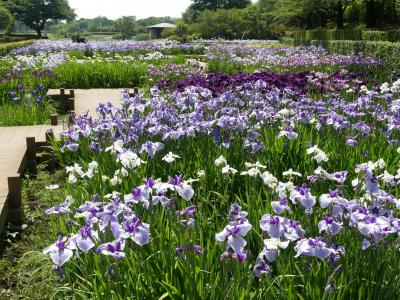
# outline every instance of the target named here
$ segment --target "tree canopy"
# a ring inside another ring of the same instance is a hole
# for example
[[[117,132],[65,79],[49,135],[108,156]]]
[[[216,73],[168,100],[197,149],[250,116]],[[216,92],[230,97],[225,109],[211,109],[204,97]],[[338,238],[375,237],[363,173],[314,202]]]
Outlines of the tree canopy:
[[[114,24],[115,29],[122,34],[123,39],[127,39],[134,35],[136,27],[136,18],[132,16],[125,16],[116,20]]]
[[[6,2],[7,6],[16,17],[16,19],[22,21],[24,24],[37,32],[38,37],[41,37],[43,31],[47,23],[61,21],[63,20],[68,21],[74,20],[76,16],[74,12],[70,7],[67,0],[11,0]]]
[[[13,19],[13,18],[10,12],[4,7],[0,5],[0,30],[4,30],[8,28],[11,23]]]

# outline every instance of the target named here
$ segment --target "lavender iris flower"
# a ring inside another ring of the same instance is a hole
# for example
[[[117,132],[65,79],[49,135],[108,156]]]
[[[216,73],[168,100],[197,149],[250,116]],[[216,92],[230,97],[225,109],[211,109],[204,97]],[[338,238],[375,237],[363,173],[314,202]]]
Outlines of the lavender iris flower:
[[[329,233],[333,236],[337,234],[341,231],[342,227],[341,228],[342,224],[341,222],[336,222],[333,217],[326,216],[323,220],[319,221],[318,226],[319,231],[321,234],[324,230],[325,231]]]
[[[146,152],[149,156],[153,158],[155,156],[156,152],[161,150],[164,149],[164,145],[162,143],[158,142],[152,143],[154,142],[148,141],[146,143],[142,145],[140,153]]]
[[[142,223],[139,218],[134,217],[133,219],[125,222],[123,227],[124,227],[125,234],[123,234],[123,238],[127,239],[129,238],[133,240],[137,245],[142,246],[149,243],[150,241],[150,235],[149,231],[150,227],[148,223]]]
[[[288,205],[288,201],[284,198],[283,198],[278,201],[273,201],[271,202],[271,206],[274,212],[279,215],[283,213],[286,209],[290,214],[292,211],[292,210]]]
[[[59,236],[58,240],[52,245],[48,247],[46,247],[43,251],[44,254],[49,254],[52,260],[56,266],[60,267],[68,261],[70,260],[73,255],[73,251],[75,248],[74,244],[67,241],[67,239],[62,237],[63,236]]]
[[[110,243],[106,243],[101,245],[97,248],[97,252],[102,254],[111,256],[119,260],[124,258],[125,256],[124,247],[125,249],[125,240],[123,239],[119,239]]]
[[[46,215],[55,214],[63,215],[66,214],[72,214],[72,211],[68,208],[70,207],[72,203],[68,201],[67,201],[60,204],[59,205],[52,208],[46,210],[45,213]]]
[[[98,233],[95,231],[93,231],[90,225],[86,225],[80,228],[78,233],[71,237],[71,242],[73,242],[76,246],[78,248],[84,252],[86,253],[95,246],[95,241],[99,240]]]
[[[320,239],[322,238],[309,238],[307,239],[303,239],[299,240],[294,248],[294,249],[297,253],[295,257],[304,256],[312,256],[318,258],[322,260],[327,258],[335,251],[332,249],[327,247],[326,243],[325,243]]]

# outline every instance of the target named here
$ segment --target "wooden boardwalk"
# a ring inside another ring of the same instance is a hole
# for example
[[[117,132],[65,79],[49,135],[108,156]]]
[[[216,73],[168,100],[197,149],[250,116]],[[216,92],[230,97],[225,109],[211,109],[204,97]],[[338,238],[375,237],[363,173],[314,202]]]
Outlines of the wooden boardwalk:
[[[74,111],[79,115],[88,112],[93,117],[97,116],[96,109],[99,103],[105,103],[110,102],[116,107],[121,106],[122,96],[123,89],[81,89],[79,90],[75,90],[75,104]]]
[[[36,125],[38,126],[1,127],[0,128],[0,232],[5,224],[8,216],[11,221],[21,222],[21,215],[21,174],[23,173],[28,162],[36,160],[36,147],[46,142],[46,133],[51,129],[57,138],[63,126]]]
[[[36,161],[36,150],[37,146],[46,142],[46,133],[51,129],[57,139],[63,127],[59,125],[50,126],[48,125],[39,125],[37,126],[0,127],[0,233],[7,221],[18,223],[23,222],[21,191],[21,177],[27,165]],[[55,100],[63,103],[66,110],[73,111],[79,115],[88,112],[91,116],[96,117],[96,108],[99,103],[105,103],[110,102],[117,107],[121,105],[122,95],[123,89],[98,89],[76,90],[49,90],[48,95]],[[57,116],[52,115],[51,124],[57,124]]]

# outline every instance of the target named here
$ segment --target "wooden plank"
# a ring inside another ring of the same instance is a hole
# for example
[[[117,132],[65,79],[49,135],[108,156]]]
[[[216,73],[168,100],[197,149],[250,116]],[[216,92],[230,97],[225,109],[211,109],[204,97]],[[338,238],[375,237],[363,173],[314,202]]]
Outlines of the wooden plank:
[[[13,144],[20,143],[24,143],[25,141],[26,136],[28,129],[28,127],[24,126],[20,126],[22,127],[17,127],[17,128],[14,134],[10,140],[10,143]]]
[[[8,144],[10,140],[13,136],[15,132],[17,129],[17,127],[7,127],[6,129],[5,127],[0,137],[0,145],[3,144]]]

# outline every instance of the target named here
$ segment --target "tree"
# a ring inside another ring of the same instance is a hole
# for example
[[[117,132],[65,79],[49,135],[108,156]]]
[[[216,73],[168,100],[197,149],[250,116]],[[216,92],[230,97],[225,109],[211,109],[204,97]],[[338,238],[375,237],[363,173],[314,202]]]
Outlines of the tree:
[[[376,21],[375,0],[367,0],[365,1],[366,11],[366,27],[368,28],[375,27],[376,25]]]
[[[123,34],[122,35],[124,40],[129,38],[134,35],[136,27],[136,18],[133,16],[125,16],[116,20],[114,24],[115,30]]]
[[[307,28],[320,27],[325,27],[329,19],[330,5],[331,0],[278,0],[276,4],[275,17],[276,22],[289,26],[303,27]]]
[[[64,20],[65,21],[70,21],[74,20],[76,16],[74,12],[70,7],[67,0],[14,0],[10,1],[7,1],[7,5],[12,13],[16,16],[16,19],[22,21],[27,26],[36,31],[39,38],[41,38],[44,29],[47,23],[55,22]]]
[[[244,8],[251,4],[251,0],[192,0],[193,2],[193,9],[199,12],[201,12],[207,9],[210,10],[223,9],[240,8]]]
[[[3,30],[7,29],[10,25],[13,20],[13,18],[9,11],[4,7],[0,6],[0,31]]]

